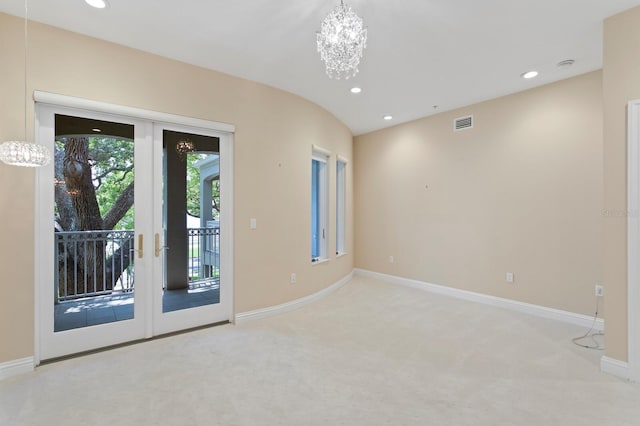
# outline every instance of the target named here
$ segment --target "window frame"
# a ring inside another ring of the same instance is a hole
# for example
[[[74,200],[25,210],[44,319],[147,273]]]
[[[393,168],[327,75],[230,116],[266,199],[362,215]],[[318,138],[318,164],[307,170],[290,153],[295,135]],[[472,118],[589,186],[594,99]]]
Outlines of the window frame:
[[[340,156],[337,156],[336,161],[336,191],[335,195],[336,199],[336,239],[335,248],[336,256],[340,256],[346,254],[346,193],[347,187],[346,183],[347,167],[348,161],[344,158]]]
[[[312,263],[319,263],[328,259],[328,247],[329,225],[328,221],[329,203],[329,175],[328,170],[331,153],[323,148],[313,145],[312,149],[311,168],[311,224],[310,228],[311,234],[311,259]],[[314,162],[318,163],[317,176],[314,170]]]

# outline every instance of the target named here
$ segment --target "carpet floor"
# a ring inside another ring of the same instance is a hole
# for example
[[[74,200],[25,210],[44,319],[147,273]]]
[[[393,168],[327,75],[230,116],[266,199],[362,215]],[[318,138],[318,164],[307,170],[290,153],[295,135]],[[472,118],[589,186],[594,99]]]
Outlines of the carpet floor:
[[[640,425],[640,385],[629,383],[598,371],[601,352],[577,347],[570,340],[586,332],[583,328],[356,276],[353,280],[324,299],[291,312],[239,325],[222,325],[44,365],[31,373],[0,381],[0,425],[392,425]]]

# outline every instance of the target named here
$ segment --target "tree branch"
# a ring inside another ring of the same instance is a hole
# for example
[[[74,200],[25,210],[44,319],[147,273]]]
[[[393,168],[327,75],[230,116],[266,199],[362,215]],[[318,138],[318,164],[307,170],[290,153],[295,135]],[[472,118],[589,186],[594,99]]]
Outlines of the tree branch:
[[[104,215],[103,222],[103,229],[111,230],[127,213],[133,204],[134,200],[134,182],[131,182],[122,192],[117,199],[109,211]]]
[[[131,171],[132,171],[134,166],[130,164],[130,166],[123,167],[125,166],[114,166],[108,169],[99,175],[95,176],[93,180],[101,180],[111,173],[115,171],[119,171],[124,172],[124,176],[123,177],[120,181],[122,181],[127,174]]]

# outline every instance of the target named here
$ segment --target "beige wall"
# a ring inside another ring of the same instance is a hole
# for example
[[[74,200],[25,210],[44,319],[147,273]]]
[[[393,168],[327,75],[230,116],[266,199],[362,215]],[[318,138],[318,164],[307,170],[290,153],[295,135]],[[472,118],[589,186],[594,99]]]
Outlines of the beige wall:
[[[228,123],[236,124],[234,173],[235,195],[235,311],[241,312],[282,303],[319,291],[351,272],[353,265],[353,232],[347,232],[347,256],[313,267],[310,260],[310,160],[312,143],[352,160],[352,135],[345,126],[325,110],[297,96],[262,85],[50,27],[33,23],[30,27],[30,56],[29,91],[38,90]],[[33,253],[34,189],[34,171],[0,164],[0,287],[3,295],[0,299],[0,363],[33,355],[34,325]],[[0,14],[0,61],[3,65],[0,83],[0,140],[23,139],[22,83],[22,23],[20,19]],[[29,102],[29,136],[33,136],[33,103]],[[351,165],[346,176],[348,194],[353,194]],[[331,163],[330,187],[333,194],[335,186],[335,164]],[[291,271],[297,273],[297,285],[288,284]],[[249,230],[249,220],[257,217],[257,230]],[[329,252],[335,246],[334,233],[330,232]],[[347,230],[352,230],[353,216],[349,213]],[[335,218],[330,215],[330,228],[335,230]],[[348,195],[348,211],[352,212],[352,198]]]
[[[602,81],[600,71],[357,137],[354,142],[355,171],[356,267],[588,315],[593,314],[595,306],[594,285],[602,280]],[[475,127],[469,130],[453,133],[453,118],[474,114]],[[515,284],[505,282],[506,271],[515,273]],[[390,263],[389,256],[394,256],[396,262]]]
[[[640,57],[637,53],[640,42],[640,7],[628,11],[607,19],[604,24],[604,51],[603,74],[604,104],[604,206],[611,214],[604,218],[604,278],[606,286],[605,304],[608,314],[607,323],[606,356],[625,361],[627,357],[627,245],[626,146],[627,142],[626,107],[629,100],[640,99]]]

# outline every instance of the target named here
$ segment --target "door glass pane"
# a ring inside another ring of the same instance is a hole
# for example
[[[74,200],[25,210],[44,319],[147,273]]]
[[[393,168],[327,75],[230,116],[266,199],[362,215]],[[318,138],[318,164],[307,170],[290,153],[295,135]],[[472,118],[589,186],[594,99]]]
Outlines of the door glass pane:
[[[319,186],[320,182],[320,169],[321,165],[319,160],[312,159],[312,197],[311,210],[312,214],[311,223],[311,241],[312,245],[311,250],[311,255],[312,259],[316,259],[320,257],[320,240],[319,236],[320,228],[320,216],[319,212],[320,208],[320,190]]]
[[[163,228],[165,245],[163,261],[163,312],[168,312],[220,303],[220,191],[220,159],[218,138],[164,130],[163,135]]]
[[[54,282],[54,328],[55,332],[129,319],[133,318],[134,296],[134,125],[55,114],[54,213],[54,257],[55,261]]]

